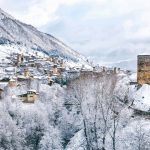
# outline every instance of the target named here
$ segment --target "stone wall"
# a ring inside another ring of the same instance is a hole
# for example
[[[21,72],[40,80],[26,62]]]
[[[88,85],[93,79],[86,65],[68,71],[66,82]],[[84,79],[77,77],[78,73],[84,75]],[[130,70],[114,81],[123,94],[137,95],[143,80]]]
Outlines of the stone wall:
[[[136,68],[138,68],[137,73],[137,82],[142,85],[145,84],[150,84],[150,55],[138,55],[138,64],[137,62],[138,67]]]

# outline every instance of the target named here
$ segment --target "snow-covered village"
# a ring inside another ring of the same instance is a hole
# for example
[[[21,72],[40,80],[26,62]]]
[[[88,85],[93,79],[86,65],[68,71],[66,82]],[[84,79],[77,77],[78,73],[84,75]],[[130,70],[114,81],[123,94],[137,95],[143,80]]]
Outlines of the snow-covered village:
[[[107,74],[113,75],[116,74],[130,74],[132,73],[128,70],[120,70],[122,69],[116,67],[108,68],[104,66],[95,66],[87,60],[86,60],[85,64],[77,64],[60,57],[56,54],[52,55],[49,56],[40,52],[36,51],[30,51],[30,53],[27,51],[22,51],[20,47],[19,48],[15,48],[11,45],[7,44],[7,47],[4,43],[4,45],[0,47],[1,49],[0,53],[3,58],[1,58],[0,87],[1,95],[1,99],[5,97],[7,95],[11,96],[11,98],[15,99],[20,98],[23,102],[30,103],[34,103],[34,101],[38,99],[39,89],[40,89],[40,85],[43,84],[51,86],[55,84],[56,83],[62,86],[83,75],[86,76],[90,75],[97,76]]]
[[[15,5],[8,0],[0,0],[0,101],[0,150],[150,150],[150,54],[147,29],[144,25],[144,30],[136,31],[136,26],[131,34],[131,30],[133,23],[128,19],[122,26],[118,25],[119,20],[115,20],[114,16],[110,15],[109,26],[107,16],[105,5],[110,6],[111,15],[114,11],[117,19],[120,18],[121,11],[125,16],[123,9],[130,8],[127,13],[136,12],[137,8],[150,8],[150,3],[146,0],[146,5],[142,6],[139,0],[134,7],[129,8],[129,4],[133,6],[129,0],[123,3],[119,3],[121,9],[118,13],[115,4],[118,6],[118,0],[113,3],[109,3],[105,0],[101,2],[94,0],[94,4],[87,0],[84,0],[84,7],[81,0],[77,2],[73,0],[69,2],[65,0],[63,2],[59,0],[55,2],[45,0],[41,1],[37,1],[31,0],[24,3],[16,1]],[[50,16],[45,14],[47,12],[52,13],[53,22],[46,22],[46,17],[51,18]],[[71,47],[63,43],[62,40],[70,42]],[[28,10],[27,7],[33,11],[28,11],[29,15],[23,12]],[[53,35],[61,36],[60,40],[54,37]],[[102,6],[102,14],[97,13]],[[30,8],[28,4],[33,4],[34,8]],[[146,42],[143,40],[146,33]],[[60,14],[58,8],[62,9]],[[84,15],[81,8],[84,8]],[[77,51],[71,48],[74,46]],[[92,11],[91,15],[88,10]],[[115,23],[115,27],[111,24]],[[54,17],[54,14],[59,16]],[[54,7],[49,8],[50,5]]]

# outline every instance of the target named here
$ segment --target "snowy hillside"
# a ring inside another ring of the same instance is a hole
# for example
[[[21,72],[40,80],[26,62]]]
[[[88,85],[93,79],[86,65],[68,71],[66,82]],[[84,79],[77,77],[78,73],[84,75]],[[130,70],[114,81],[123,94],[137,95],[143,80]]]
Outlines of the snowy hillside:
[[[138,150],[150,150],[150,84],[137,85],[137,73],[114,67],[112,63],[110,67],[90,66],[88,60],[52,36],[41,32],[29,25],[20,22],[4,12],[0,8],[0,150]],[[135,61],[129,60],[116,63],[115,66],[125,67],[124,63],[128,66]]]
[[[78,61],[85,64],[86,58],[80,55],[80,54],[73,50],[62,42],[57,39],[51,35],[38,31],[37,29],[30,25],[28,25],[17,20],[12,17],[0,9],[0,44],[11,44],[19,46],[24,46],[28,48],[32,49],[36,51],[40,51],[48,55],[52,55],[59,56],[63,58],[71,60],[75,62],[79,62]]]
[[[8,57],[13,53],[24,53],[26,55],[35,55],[36,51],[33,49],[24,45],[19,45],[12,43],[14,44],[4,44],[0,45],[0,63],[7,63],[12,62],[8,59],[6,58]],[[79,61],[75,61],[65,57],[64,59],[63,57],[64,61],[65,59],[66,67],[71,67],[69,68],[76,67],[82,68],[82,66],[85,66],[85,68],[90,69],[92,69],[91,65],[82,59],[79,59]],[[50,55],[45,54],[45,51],[43,54],[43,51],[38,51],[38,55],[42,57],[47,57]],[[61,55],[58,54],[59,57],[62,58],[61,56]],[[73,56],[72,54],[71,58]]]
[[[68,84],[63,86],[56,83],[52,85],[47,84],[43,78],[40,80],[36,78],[32,78],[26,82],[22,81],[18,81],[17,86],[11,86],[6,82],[1,82],[0,87],[3,91],[0,102],[0,150],[10,149],[11,150],[89,150],[93,149],[96,150],[104,148],[107,150],[113,150],[114,145],[116,150],[135,150],[139,144],[139,140],[143,135],[144,137],[141,141],[141,150],[148,150],[150,138],[149,139],[150,130],[149,115],[148,108],[150,108],[149,99],[150,85],[145,85],[138,89],[136,85],[129,85],[130,81],[134,81],[136,78],[136,74],[126,74],[125,72],[121,72],[116,75],[106,73],[102,76],[91,76],[86,76],[72,80]],[[25,92],[31,88],[38,91],[38,99],[36,99],[34,103],[24,103],[19,99],[18,95],[24,95]],[[135,110],[133,110],[138,108],[140,112],[141,110],[148,113],[145,117],[140,114],[135,114]],[[9,49],[13,50],[13,47],[5,47],[5,48],[9,54]],[[112,142],[115,137],[115,143]],[[105,140],[105,144],[101,142]]]

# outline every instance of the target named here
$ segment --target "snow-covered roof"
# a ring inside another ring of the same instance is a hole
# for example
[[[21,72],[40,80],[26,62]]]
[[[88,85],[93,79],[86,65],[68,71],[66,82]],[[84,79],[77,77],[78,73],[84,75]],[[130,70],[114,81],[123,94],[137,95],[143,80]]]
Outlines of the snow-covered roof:
[[[10,72],[14,72],[16,68],[14,67],[8,67],[4,70]]]
[[[26,92],[32,92],[36,93],[37,91],[33,89],[31,89]]]
[[[22,75],[18,75],[18,78],[25,79],[26,79],[26,77]]]
[[[15,82],[16,80],[11,78],[10,80],[11,82]]]

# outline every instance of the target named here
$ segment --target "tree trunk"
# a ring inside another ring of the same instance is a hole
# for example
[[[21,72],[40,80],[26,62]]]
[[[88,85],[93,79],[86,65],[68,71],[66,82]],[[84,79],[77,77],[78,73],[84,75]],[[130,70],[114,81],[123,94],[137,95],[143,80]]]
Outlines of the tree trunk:
[[[102,142],[103,140],[102,145],[103,143],[102,150],[105,150],[105,137],[103,137]]]
[[[95,119],[95,122],[94,122],[94,136],[95,136],[96,149],[98,150],[98,137],[97,137],[97,127],[96,127],[96,119]],[[95,117],[96,118],[96,117]]]
[[[85,138],[86,140],[86,144],[87,150],[90,150],[90,146],[88,138],[87,129],[85,120],[83,118],[84,131]]]
[[[98,103],[98,99],[96,99],[95,107],[95,111],[94,122],[94,134],[95,138],[96,148],[98,150],[99,149],[98,146],[98,142],[97,129],[96,122],[97,124],[97,117]]]
[[[114,117],[114,128],[112,140],[113,140],[113,150],[116,150],[116,121]]]
[[[113,136],[113,150],[116,150],[115,143],[115,138]]]

